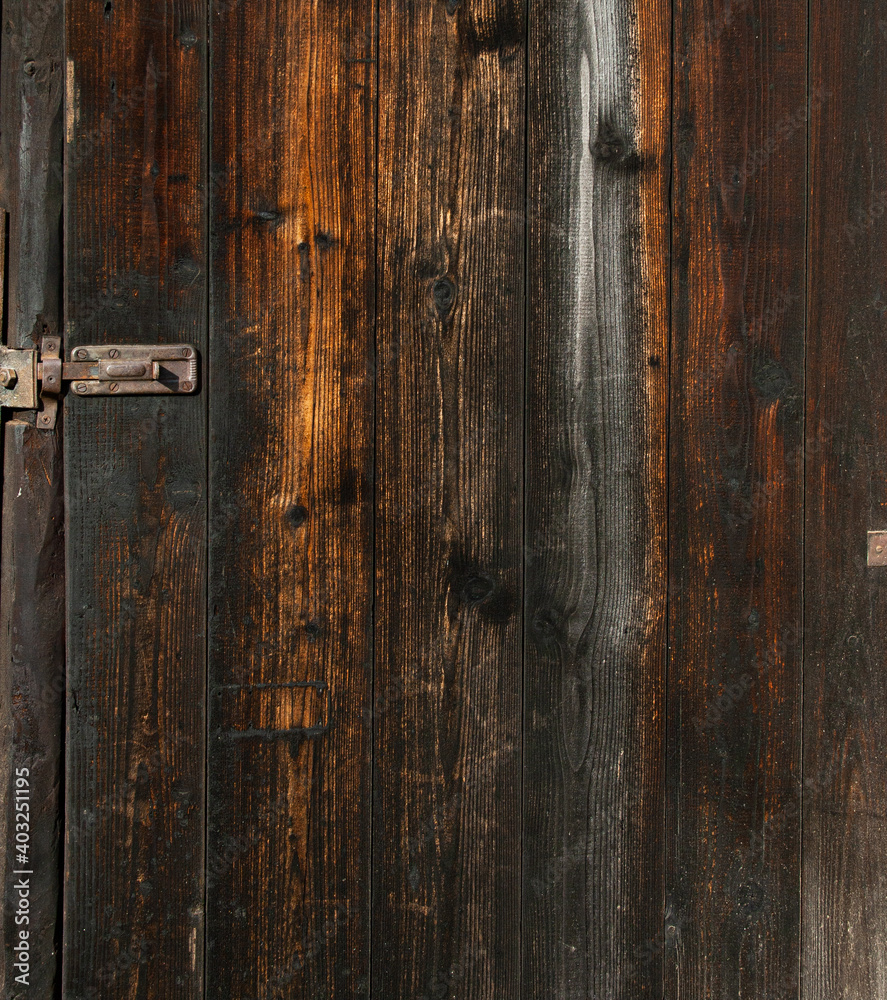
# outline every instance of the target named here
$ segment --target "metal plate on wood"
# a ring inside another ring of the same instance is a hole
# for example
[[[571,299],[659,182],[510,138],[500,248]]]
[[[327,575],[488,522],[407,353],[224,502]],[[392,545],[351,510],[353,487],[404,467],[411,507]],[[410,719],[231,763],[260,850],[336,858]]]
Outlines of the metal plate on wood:
[[[18,409],[35,409],[37,405],[37,395],[36,350],[15,350],[0,346],[0,406]]]
[[[187,344],[167,345],[111,345],[78,347],[71,351],[71,361],[65,365],[65,380],[70,379],[72,392],[77,395],[123,395],[192,394],[197,390],[197,352],[193,345]]]
[[[868,565],[872,567],[887,566],[887,531],[882,530],[868,532]]]

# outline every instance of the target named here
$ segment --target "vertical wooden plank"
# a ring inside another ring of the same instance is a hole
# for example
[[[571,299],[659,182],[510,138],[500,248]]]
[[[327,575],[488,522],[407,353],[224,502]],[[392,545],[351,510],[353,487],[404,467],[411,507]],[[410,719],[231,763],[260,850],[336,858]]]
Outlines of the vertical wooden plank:
[[[0,818],[4,910],[0,997],[27,996],[49,1000],[57,995],[60,962],[61,746],[64,723],[64,577],[61,430],[36,430],[33,414],[20,413],[4,427],[2,574],[0,585],[0,760]],[[45,333],[57,333],[61,309],[62,117],[64,32],[61,0],[5,0],[2,6],[2,52],[0,56],[0,204],[5,246],[4,337],[8,347],[33,349]]]
[[[663,859],[663,774],[666,576],[666,450],[669,312],[668,308],[670,3],[541,2],[530,3],[529,96],[529,292],[526,509],[526,696],[524,916],[524,997],[617,998],[662,995]]]
[[[379,8],[379,275],[377,456],[376,635],[373,939],[373,995],[396,1000],[458,996],[514,999],[519,995],[522,514],[522,439],[524,288],[525,16],[519,0],[414,4],[400,0]]]
[[[64,670],[64,561],[61,451],[57,433],[37,430],[31,422],[18,419],[9,421],[4,428],[4,456],[2,626],[0,649],[4,671],[3,726],[8,749],[3,755],[4,879],[5,895],[3,997],[56,998],[60,967],[61,827],[61,743],[63,734]]]
[[[883,751],[887,730],[887,694],[884,683],[887,577],[883,568],[866,568],[866,532],[887,529],[887,395],[883,381],[887,256],[887,2],[833,7],[816,0],[811,4],[811,95],[822,94],[811,115],[808,284],[810,289],[807,359],[806,537],[806,591],[802,987],[806,1000],[887,994],[887,878],[883,862],[887,846],[887,765]]]
[[[673,330],[670,475],[670,660],[668,690],[668,822],[667,905],[677,947],[667,965],[666,994],[679,998],[788,997],[798,991],[802,516],[805,283],[806,72],[807,0],[729,3],[677,0],[675,11]]]
[[[335,5],[321,0],[269,0],[261,5],[216,0],[213,6],[212,271],[210,686],[207,996],[214,998],[295,997],[350,998],[368,995],[369,936],[371,614],[372,598],[375,28],[372,0]]]
[[[64,997],[196,998],[201,995],[204,886],[206,427],[202,397],[77,398],[67,398],[65,421],[69,640],[67,722]],[[67,7],[66,142],[66,349],[84,344],[194,342],[202,352],[206,342],[206,21],[204,4],[197,0],[69,1]]]

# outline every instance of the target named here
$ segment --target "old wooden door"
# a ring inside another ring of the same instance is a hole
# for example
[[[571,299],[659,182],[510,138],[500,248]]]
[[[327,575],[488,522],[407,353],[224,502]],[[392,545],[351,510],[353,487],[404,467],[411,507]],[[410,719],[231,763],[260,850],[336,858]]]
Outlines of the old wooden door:
[[[2,0],[0,67],[4,452],[0,610],[0,817],[5,842],[2,997],[38,1000],[638,1000],[876,1000],[887,996],[887,686],[884,681],[887,569],[867,565],[868,532],[887,528],[887,388],[878,359],[887,331],[887,0],[119,0]],[[132,346],[168,366],[171,345],[197,363],[172,394],[133,395]],[[73,364],[115,358],[100,395]],[[52,373],[73,379],[54,422]]]

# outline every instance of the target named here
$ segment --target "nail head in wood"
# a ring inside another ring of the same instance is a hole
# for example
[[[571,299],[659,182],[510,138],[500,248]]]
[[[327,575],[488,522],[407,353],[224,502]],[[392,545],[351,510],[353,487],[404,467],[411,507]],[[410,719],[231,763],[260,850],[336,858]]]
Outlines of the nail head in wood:
[[[887,531],[881,530],[868,532],[868,566],[873,567],[887,566]]]

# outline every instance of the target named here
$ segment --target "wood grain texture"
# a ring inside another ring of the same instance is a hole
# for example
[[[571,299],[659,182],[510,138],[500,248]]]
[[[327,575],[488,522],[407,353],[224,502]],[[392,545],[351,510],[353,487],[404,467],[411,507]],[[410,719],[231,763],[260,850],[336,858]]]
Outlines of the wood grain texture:
[[[668,234],[670,23],[668,4],[534,2],[530,5],[529,98],[529,318],[527,359],[525,812],[523,996],[593,999],[662,995],[663,855],[663,720],[666,590],[666,446],[668,355]]]
[[[370,740],[372,563],[375,31],[371,1],[334,5],[323,0],[272,0],[260,5],[217,0],[212,9],[212,246],[210,687],[207,996],[220,1000],[368,996],[369,986]],[[312,701],[292,702],[299,682]]]
[[[517,1000],[520,974],[520,833],[523,329],[525,21],[522,3],[510,0],[417,4],[398,0],[380,7],[379,58],[378,340],[375,748],[373,910],[373,995],[391,1000],[435,1000],[447,996]]]
[[[0,841],[3,845],[4,946],[0,960],[0,997],[28,996],[47,1000],[57,995],[60,961],[61,750],[64,712],[64,575],[61,431],[35,431],[33,414],[21,413],[4,428],[2,581],[0,587],[0,707],[1,716]],[[4,339],[11,348],[35,348],[45,332],[57,333],[61,310],[62,120],[64,30],[61,0],[5,0],[2,6],[2,50],[0,54],[0,207],[6,245]],[[28,933],[30,965],[27,976],[13,965],[21,930]],[[15,810],[15,774],[27,769],[28,810]],[[28,823],[28,864],[19,864],[15,838]],[[21,895],[14,884],[27,881],[28,923],[22,923]],[[33,872],[22,880],[10,874],[18,869]]]
[[[824,98],[812,105],[809,219],[809,314],[807,351],[806,518],[806,607],[802,989],[805,1000],[887,995],[887,877],[883,862],[887,846],[887,766],[883,751],[887,728],[887,694],[884,684],[887,577],[882,569],[866,567],[866,531],[887,528],[887,396],[881,376],[885,338],[887,203],[887,3],[833,7],[816,0],[811,4],[811,92]]]
[[[36,429],[32,423],[18,419],[8,421],[4,429],[3,574],[0,583],[0,655],[3,668],[2,709],[4,743],[2,813],[4,824],[4,966],[0,997],[34,997],[49,1000],[57,996],[61,953],[60,891],[61,787],[64,686],[64,571],[62,458],[58,434]],[[21,931],[27,932],[27,969],[22,968],[19,955],[12,950],[22,944]],[[28,852],[20,852],[19,832],[27,835]]]
[[[701,0],[675,0],[673,323],[670,477],[670,647],[667,767],[668,838],[667,907],[676,947],[666,964],[666,995],[686,1000],[748,996],[768,1000],[796,995],[798,991],[803,404],[805,296],[806,0],[720,4]]]
[[[202,996],[204,888],[206,433],[203,397],[84,399],[68,396],[65,419],[68,591],[68,656],[64,999],[121,998],[185,1000]],[[66,344],[192,342],[205,349],[207,329],[206,244],[206,7],[195,0],[68,2],[67,6],[66,177]]]

